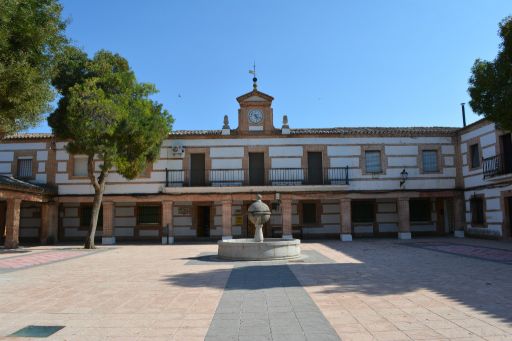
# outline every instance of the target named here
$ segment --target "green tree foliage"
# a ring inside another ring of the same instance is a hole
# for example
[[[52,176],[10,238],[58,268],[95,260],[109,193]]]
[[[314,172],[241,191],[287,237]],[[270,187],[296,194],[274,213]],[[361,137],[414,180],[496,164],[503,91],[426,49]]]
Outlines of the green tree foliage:
[[[5,135],[19,131],[34,125],[40,120],[43,113],[49,111],[49,104],[54,98],[51,82],[55,58],[66,44],[67,40],[64,35],[66,24],[61,18],[62,7],[57,0],[0,0],[0,138]]]
[[[58,138],[69,140],[66,149],[73,154],[88,155],[88,175],[95,192],[91,221],[85,247],[94,249],[94,238],[98,216],[108,174],[114,166],[117,172],[129,179],[135,178],[147,167],[148,163],[155,161],[158,157],[161,144],[171,130],[173,121],[171,115],[158,103],[150,99],[150,95],[157,92],[155,85],[137,82],[134,72],[130,68],[127,61],[117,54],[101,50],[90,60],[84,52],[72,47],[67,47],[56,66],[58,71],[53,83],[62,96],[56,109],[47,120]],[[95,159],[102,161],[99,172],[95,170]]]
[[[499,25],[499,34],[502,39],[497,57],[492,61],[485,61],[477,59],[472,68],[472,75],[469,81],[470,85],[468,91],[471,97],[470,104],[474,112],[484,116],[488,119],[496,123],[502,128],[506,130],[512,130],[512,17],[506,17]]]

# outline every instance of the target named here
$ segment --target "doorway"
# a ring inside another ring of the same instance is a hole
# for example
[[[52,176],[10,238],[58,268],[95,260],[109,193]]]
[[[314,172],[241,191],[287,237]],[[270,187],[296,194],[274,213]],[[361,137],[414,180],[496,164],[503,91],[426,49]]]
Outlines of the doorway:
[[[196,210],[197,218],[197,224],[196,229],[197,233],[197,237],[210,237],[210,221],[211,223],[210,214],[210,206],[197,206]]]
[[[190,154],[190,186],[205,186],[206,183],[205,178],[205,154],[202,153]]]
[[[444,234],[445,232],[445,222],[446,224],[445,217],[445,208],[444,199],[442,198],[436,198],[435,201],[436,221],[436,233],[439,234]]]
[[[308,184],[315,185],[323,184],[322,161],[322,152],[308,152]]]
[[[3,243],[5,239],[5,232],[6,214],[6,202],[4,201],[0,201],[0,242]]]
[[[505,232],[504,230],[504,236],[507,238],[511,238],[512,236],[512,196],[507,196],[509,197],[505,197],[506,207],[508,222],[508,228]]]
[[[249,153],[249,185],[254,186],[259,186],[264,185],[265,172],[264,167],[264,153]]]

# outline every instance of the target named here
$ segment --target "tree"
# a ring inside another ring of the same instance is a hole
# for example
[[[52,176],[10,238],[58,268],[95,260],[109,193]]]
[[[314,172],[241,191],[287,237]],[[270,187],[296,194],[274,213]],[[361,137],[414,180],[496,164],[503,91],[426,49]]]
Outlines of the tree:
[[[68,141],[66,148],[69,153],[87,155],[88,159],[88,175],[95,192],[90,226],[85,243],[85,248],[94,248],[94,238],[101,204],[108,174],[114,166],[116,171],[128,179],[135,178],[152,162],[158,157],[161,144],[171,130],[173,121],[172,117],[161,105],[148,97],[157,92],[155,85],[137,82],[134,72],[130,68],[127,61],[117,54],[101,50],[90,60],[84,52],[72,47],[68,47],[58,62],[57,73],[53,83],[62,96],[59,101],[57,109],[49,116],[48,121],[57,137]],[[98,172],[95,167],[95,160],[101,160]]]
[[[62,7],[57,0],[0,0],[0,138],[7,134],[13,133],[27,128],[34,125],[40,120],[43,113],[49,111],[49,104],[54,98],[51,82],[55,58],[67,43],[64,33],[66,23],[61,18]]]
[[[492,61],[485,61],[477,59],[472,68],[472,74],[469,80],[470,85],[468,91],[471,97],[470,105],[475,112],[498,124],[503,129],[508,130],[512,130],[512,17],[506,17],[499,25],[499,34],[502,39],[497,57]]]

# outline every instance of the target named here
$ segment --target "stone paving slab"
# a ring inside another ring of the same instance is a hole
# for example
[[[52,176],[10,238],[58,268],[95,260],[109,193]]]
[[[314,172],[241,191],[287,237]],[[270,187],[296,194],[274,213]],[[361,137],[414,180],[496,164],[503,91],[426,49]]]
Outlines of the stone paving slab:
[[[402,244],[408,246],[421,248],[456,255],[469,257],[482,260],[502,263],[507,264],[512,264],[512,251],[499,248],[494,248],[486,246],[478,246],[459,243],[437,242],[413,242],[415,243]]]
[[[298,281],[287,265],[275,262],[266,262],[262,264],[249,264],[239,265],[233,269],[226,285],[224,293],[220,301],[205,339],[209,341],[220,340],[330,340],[340,340],[335,331]]]
[[[204,252],[195,257],[191,257],[185,264],[188,265],[205,265],[210,263],[233,264],[245,264],[249,263],[251,264],[274,263],[286,264],[289,263],[334,263],[334,261],[321,253],[314,250],[303,250],[301,253],[301,257],[294,259],[274,261],[244,261],[228,260],[219,258],[215,252]]]

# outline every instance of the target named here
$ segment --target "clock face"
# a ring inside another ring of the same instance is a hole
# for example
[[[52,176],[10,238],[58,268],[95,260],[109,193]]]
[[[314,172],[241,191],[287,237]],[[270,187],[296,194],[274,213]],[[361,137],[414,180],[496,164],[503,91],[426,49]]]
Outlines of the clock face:
[[[249,122],[253,124],[258,124],[262,122],[263,118],[263,113],[261,110],[257,109],[252,109],[254,110],[249,111]]]

